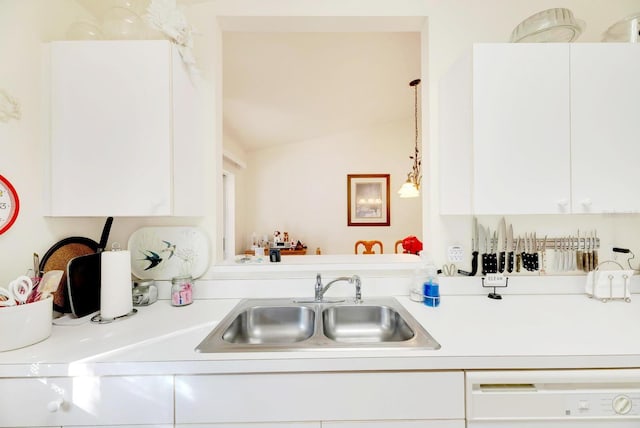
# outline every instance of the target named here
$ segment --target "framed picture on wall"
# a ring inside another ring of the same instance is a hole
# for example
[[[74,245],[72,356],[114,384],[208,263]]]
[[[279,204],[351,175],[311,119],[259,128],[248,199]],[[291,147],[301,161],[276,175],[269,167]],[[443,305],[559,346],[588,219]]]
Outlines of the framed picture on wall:
[[[347,208],[348,226],[390,226],[390,174],[347,174]]]

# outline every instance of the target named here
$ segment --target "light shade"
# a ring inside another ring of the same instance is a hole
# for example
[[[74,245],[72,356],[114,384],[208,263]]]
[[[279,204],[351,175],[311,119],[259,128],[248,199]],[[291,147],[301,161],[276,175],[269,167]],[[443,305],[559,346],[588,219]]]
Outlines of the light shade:
[[[415,184],[409,180],[407,180],[401,187],[398,192],[400,198],[410,198],[419,197],[420,193],[418,189]]]

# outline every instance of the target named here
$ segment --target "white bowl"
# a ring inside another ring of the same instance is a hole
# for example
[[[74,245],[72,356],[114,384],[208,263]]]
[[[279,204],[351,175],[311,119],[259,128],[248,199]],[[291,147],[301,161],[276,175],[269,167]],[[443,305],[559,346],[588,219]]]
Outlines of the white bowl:
[[[604,42],[619,42],[640,43],[640,13],[637,13],[617,22],[610,26],[604,34],[603,39]]]
[[[52,329],[53,307],[53,299],[50,297],[36,302],[20,305],[0,308],[0,352],[7,351],[24,347],[37,343],[49,337]]]
[[[580,35],[585,27],[584,21],[575,19],[571,10],[564,8],[554,8],[539,12],[529,17],[520,23],[513,31],[511,37],[511,42],[529,43],[542,42],[574,42]]]

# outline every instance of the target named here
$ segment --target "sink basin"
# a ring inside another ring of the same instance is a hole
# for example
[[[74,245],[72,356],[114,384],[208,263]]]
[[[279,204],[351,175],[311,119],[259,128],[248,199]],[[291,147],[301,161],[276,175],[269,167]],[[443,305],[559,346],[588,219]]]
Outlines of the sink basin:
[[[280,343],[289,343],[302,341],[310,337],[314,331],[315,312],[311,308],[304,306],[257,306],[246,309],[237,315],[222,335],[223,340],[230,343],[257,344]]]
[[[319,351],[341,349],[407,349],[432,350],[441,348],[438,343],[395,298],[365,299],[363,303],[335,302],[313,302],[289,299],[247,299],[240,302],[202,341],[196,348],[197,353],[292,351],[310,350]]]
[[[414,333],[405,320],[397,311],[387,306],[350,305],[348,306],[333,306],[323,310],[322,314],[323,322],[323,331],[326,336],[334,341],[360,343],[385,342],[396,342],[409,340],[414,337]]]

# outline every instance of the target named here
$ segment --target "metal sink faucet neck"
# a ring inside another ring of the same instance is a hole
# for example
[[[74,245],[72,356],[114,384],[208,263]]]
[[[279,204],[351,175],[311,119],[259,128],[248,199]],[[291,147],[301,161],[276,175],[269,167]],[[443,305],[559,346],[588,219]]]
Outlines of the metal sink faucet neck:
[[[315,296],[314,300],[317,302],[322,302],[324,295],[329,288],[334,284],[341,281],[345,281],[351,284],[355,284],[355,303],[362,303],[361,292],[361,278],[357,275],[353,275],[349,277],[345,276],[339,277],[332,280],[324,286],[323,286],[320,273],[316,274],[315,292]]]

